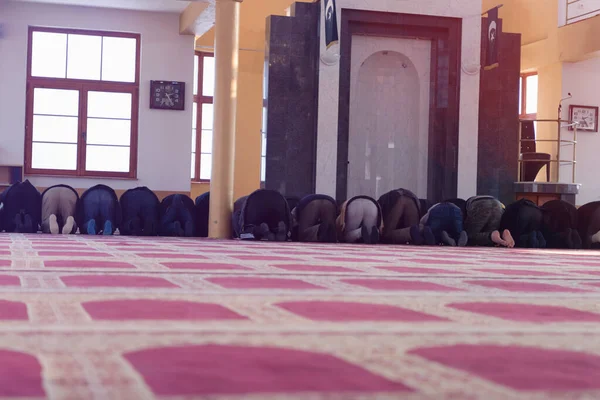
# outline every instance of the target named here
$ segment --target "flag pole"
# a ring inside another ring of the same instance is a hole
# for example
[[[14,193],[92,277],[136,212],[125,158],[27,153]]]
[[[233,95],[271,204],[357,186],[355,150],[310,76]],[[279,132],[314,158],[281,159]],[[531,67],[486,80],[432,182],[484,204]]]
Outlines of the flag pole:
[[[503,8],[503,4],[500,4],[488,10],[487,11],[482,13],[481,15],[483,16],[487,14],[492,10],[501,8],[502,6]]]

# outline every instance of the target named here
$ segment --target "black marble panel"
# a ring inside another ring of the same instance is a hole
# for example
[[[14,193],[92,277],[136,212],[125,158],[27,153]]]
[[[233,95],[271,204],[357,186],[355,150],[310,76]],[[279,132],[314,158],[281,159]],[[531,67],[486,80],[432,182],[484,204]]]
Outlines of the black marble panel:
[[[507,204],[515,200],[514,183],[517,179],[518,171],[518,113],[521,46],[521,35],[502,32],[499,38],[499,66],[489,71],[482,70],[480,80],[479,128],[478,141],[477,194],[483,194],[495,196]],[[482,49],[481,54],[482,60],[486,60],[486,39],[487,31],[482,27]],[[502,21],[499,21],[499,31],[502,27]],[[483,27],[488,26],[484,18]]]
[[[321,5],[317,3],[294,3],[290,17],[272,16],[267,19],[267,50],[266,55],[267,67],[265,73],[268,87],[267,100],[267,143],[265,188],[278,190],[286,196],[296,196],[301,197],[315,192],[318,97],[318,70],[320,46],[319,24]]]

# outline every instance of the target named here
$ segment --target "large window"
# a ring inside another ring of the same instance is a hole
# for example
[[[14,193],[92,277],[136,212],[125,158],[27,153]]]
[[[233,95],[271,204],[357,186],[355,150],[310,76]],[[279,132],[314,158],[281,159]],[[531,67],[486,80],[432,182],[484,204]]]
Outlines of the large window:
[[[209,181],[211,176],[212,160],[212,143],[214,122],[213,124],[214,113],[213,102],[215,75],[215,64],[213,54],[208,53],[196,52],[194,60],[194,78],[193,90],[194,100],[192,130],[191,178],[195,181]]]
[[[521,119],[535,119],[537,115],[538,99],[538,77],[537,73],[528,73],[526,74],[522,74],[520,78],[520,83],[519,114]]]
[[[135,177],[137,165],[137,126],[138,122],[140,38],[137,34],[30,27],[28,53],[25,170],[29,174],[55,174],[80,176]]]

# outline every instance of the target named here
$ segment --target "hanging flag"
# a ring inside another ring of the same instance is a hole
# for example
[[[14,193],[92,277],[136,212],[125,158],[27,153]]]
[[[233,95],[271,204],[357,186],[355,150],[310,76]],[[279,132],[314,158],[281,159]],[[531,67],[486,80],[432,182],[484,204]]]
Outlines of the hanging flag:
[[[325,5],[325,31],[326,47],[328,48],[337,43],[339,39],[338,33],[337,18],[337,14],[335,0],[326,0]]]
[[[498,9],[497,7],[488,11],[488,16],[487,21],[488,25],[487,32],[487,50],[486,59],[485,70],[490,70],[495,68],[499,65],[498,62],[498,41],[499,37],[498,20]]]

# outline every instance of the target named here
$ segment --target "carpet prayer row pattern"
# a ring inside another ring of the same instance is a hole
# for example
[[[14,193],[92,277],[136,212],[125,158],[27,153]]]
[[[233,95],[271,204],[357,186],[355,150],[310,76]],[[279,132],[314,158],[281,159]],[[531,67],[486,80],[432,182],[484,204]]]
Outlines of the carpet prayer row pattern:
[[[299,399],[600,399],[600,253],[580,251],[353,245],[282,244],[188,239],[21,235],[0,235],[0,398],[97,399]]]

